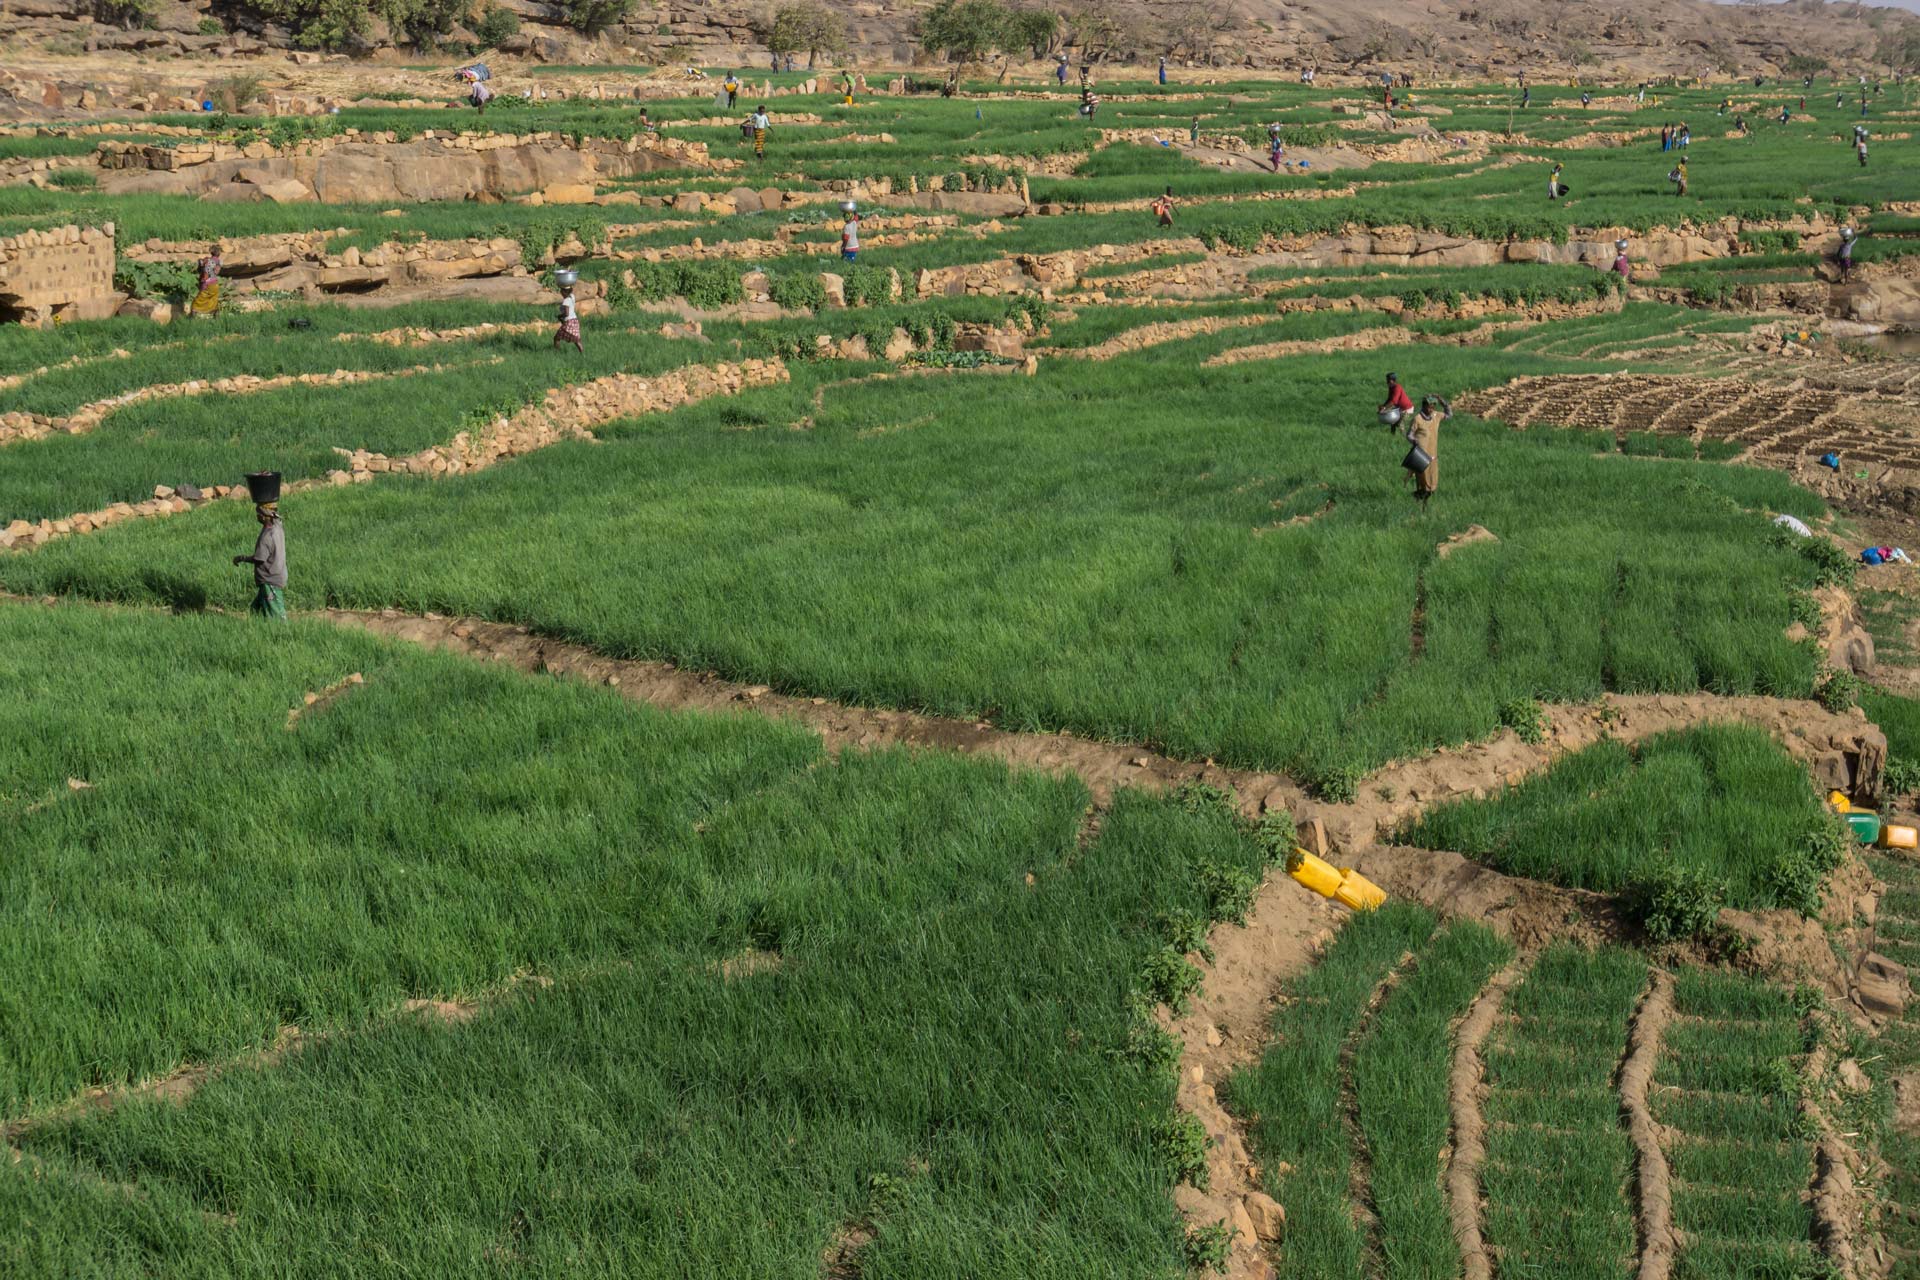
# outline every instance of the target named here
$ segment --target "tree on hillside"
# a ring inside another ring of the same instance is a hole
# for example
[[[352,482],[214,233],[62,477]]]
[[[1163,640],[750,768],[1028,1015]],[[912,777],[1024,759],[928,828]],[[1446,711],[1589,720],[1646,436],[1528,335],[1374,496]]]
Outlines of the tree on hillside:
[[[1117,11],[1107,0],[1079,0],[1064,13],[1068,34],[1068,43],[1078,46],[1082,62],[1096,63],[1109,59],[1126,59],[1155,44],[1150,33],[1135,19]]]
[[[1050,8],[1025,7],[1013,9],[1011,36],[1017,44],[1029,50],[1034,60],[1048,58],[1053,52],[1062,28],[1062,21],[1059,14]]]
[[[1012,15],[1008,8],[997,0],[940,0],[921,17],[918,27],[920,44],[927,52],[963,64],[984,61],[1012,40]]]
[[[471,20],[472,0],[376,0],[375,11],[387,23],[396,43],[406,43],[418,48],[431,50],[458,25],[464,25]]]
[[[1060,16],[1049,8],[1011,6],[999,0],[940,0],[917,20],[917,35],[924,51],[962,65],[1000,59],[1000,79],[1005,80],[1013,59],[1024,51],[1036,58],[1049,54],[1060,30]]]
[[[586,35],[595,35],[624,21],[633,8],[634,0],[558,0],[568,24]]]
[[[1903,22],[1898,28],[1885,32],[1877,43],[1876,58],[1894,71],[1899,72],[1920,69],[1920,23]]]
[[[814,67],[819,55],[838,53],[847,47],[847,29],[839,15],[817,0],[792,0],[775,6],[753,24],[754,34],[773,54],[780,58],[805,52],[809,69]]]
[[[1231,16],[1225,5],[1217,0],[1187,0],[1174,9],[1165,21],[1165,51],[1169,57],[1183,53],[1190,58],[1212,65],[1216,63],[1214,37],[1231,29]]]

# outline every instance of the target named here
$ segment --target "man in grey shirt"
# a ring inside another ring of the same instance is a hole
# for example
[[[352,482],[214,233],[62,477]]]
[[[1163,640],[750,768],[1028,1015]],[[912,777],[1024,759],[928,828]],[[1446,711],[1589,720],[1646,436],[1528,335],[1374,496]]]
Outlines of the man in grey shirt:
[[[234,565],[249,563],[253,566],[257,591],[250,608],[253,613],[265,618],[284,622],[287,618],[284,595],[287,578],[284,530],[277,509],[277,502],[267,502],[256,505],[256,516],[261,527],[253,553],[233,557]]]

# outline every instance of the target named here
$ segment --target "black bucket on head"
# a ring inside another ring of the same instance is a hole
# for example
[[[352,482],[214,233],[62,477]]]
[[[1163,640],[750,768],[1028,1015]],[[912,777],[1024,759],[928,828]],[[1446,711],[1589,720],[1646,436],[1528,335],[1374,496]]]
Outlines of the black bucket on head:
[[[280,473],[268,472],[247,473],[245,479],[252,501],[256,504],[277,502],[281,496],[282,478]]]

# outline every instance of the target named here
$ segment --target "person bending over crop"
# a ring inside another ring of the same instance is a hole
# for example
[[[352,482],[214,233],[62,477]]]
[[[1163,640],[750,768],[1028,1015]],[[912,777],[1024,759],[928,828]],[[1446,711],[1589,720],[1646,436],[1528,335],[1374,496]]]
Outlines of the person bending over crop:
[[[235,555],[232,560],[233,565],[251,564],[257,591],[249,609],[255,616],[284,623],[287,619],[284,597],[287,575],[284,533],[277,506],[281,479],[278,473],[264,472],[248,475],[247,481],[251,494],[256,500],[256,519],[261,526],[252,555]]]
[[[1561,182],[1561,175],[1563,171],[1563,164],[1556,162],[1551,169],[1549,179],[1549,200],[1558,200],[1564,193],[1564,188]]]
[[[1427,455],[1427,465],[1414,473],[1414,496],[1423,506],[1437,490],[1438,474],[1438,441],[1440,424],[1451,416],[1450,404],[1441,396],[1429,395],[1423,398],[1421,411],[1414,417],[1412,428],[1406,433],[1409,443]]]
[[[222,264],[219,244],[213,244],[197,265],[197,274],[199,289],[191,304],[191,314],[196,317],[212,317],[219,309],[221,288],[219,279]]]
[[[1386,374],[1387,398],[1379,407],[1379,413],[1385,415],[1390,410],[1396,410],[1403,414],[1412,410],[1414,406],[1409,394],[1399,382],[1397,374],[1390,372]]]
[[[565,285],[562,289],[557,318],[560,323],[553,340],[553,346],[556,350],[564,342],[572,343],[579,352],[584,353],[580,322],[572,285]]]

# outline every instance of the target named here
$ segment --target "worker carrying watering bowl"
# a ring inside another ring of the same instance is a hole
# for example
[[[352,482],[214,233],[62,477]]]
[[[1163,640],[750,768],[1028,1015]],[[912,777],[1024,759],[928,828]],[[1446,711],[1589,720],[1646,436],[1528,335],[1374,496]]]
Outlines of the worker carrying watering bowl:
[[[584,350],[577,304],[574,293],[578,273],[570,269],[555,272],[556,281],[560,289],[560,299],[556,319],[559,326],[554,335],[552,346],[556,350],[564,343],[569,343],[584,355]]]
[[[842,227],[840,245],[842,259],[849,263],[855,262],[860,248],[860,233],[861,215],[855,202],[850,200],[840,204],[845,220]]]
[[[1415,499],[1423,506],[1437,490],[1438,474],[1438,440],[1440,424],[1451,416],[1450,404],[1441,396],[1428,395],[1423,398],[1420,412],[1414,416],[1412,427],[1406,434],[1410,449],[1402,465],[1413,475]]]
[[[235,555],[232,560],[233,565],[251,564],[257,591],[249,609],[253,614],[266,619],[283,622],[287,620],[284,593],[287,582],[287,574],[284,532],[278,511],[282,482],[281,474],[276,472],[258,472],[246,475],[245,480],[256,509],[256,519],[260,527],[252,555]]]
[[[1397,374],[1390,372],[1386,374],[1387,392],[1387,399],[1379,406],[1378,413],[1381,422],[1390,427],[1397,426],[1405,414],[1411,412],[1414,406],[1409,394],[1399,382]]]
[[[1835,262],[1841,283],[1845,283],[1849,280],[1853,264],[1853,258],[1857,237],[1855,230],[1850,226],[1843,226],[1840,232],[1840,242],[1835,254]]]

